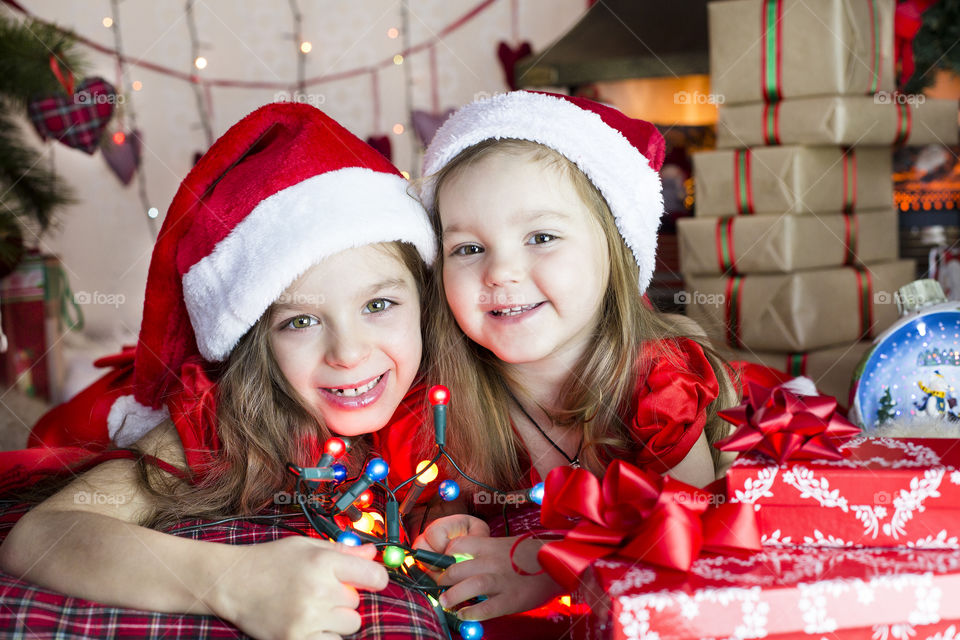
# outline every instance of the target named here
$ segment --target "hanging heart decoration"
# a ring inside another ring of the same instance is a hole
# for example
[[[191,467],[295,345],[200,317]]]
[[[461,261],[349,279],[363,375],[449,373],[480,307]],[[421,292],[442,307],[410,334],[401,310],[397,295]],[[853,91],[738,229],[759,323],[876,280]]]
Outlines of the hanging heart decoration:
[[[101,151],[104,159],[111,170],[124,185],[128,186],[140,165],[141,155],[141,135],[139,129],[128,132],[118,131],[111,136],[109,140],[102,145]]]
[[[75,92],[35,98],[28,103],[28,115],[38,133],[43,140],[55,139],[70,147],[78,149],[92,155],[98,148],[103,131],[112,117],[118,98],[114,88],[110,83],[99,77],[92,77],[84,80],[76,88]]]
[[[392,145],[389,136],[385,135],[378,135],[374,136],[370,136],[365,139],[366,143],[382,154],[387,160],[392,162]]]
[[[515,66],[516,62],[532,53],[532,47],[530,43],[526,41],[522,42],[515,49],[505,42],[501,41],[498,45],[497,54],[503,70],[506,83],[510,90],[516,90]]]
[[[438,114],[420,110],[413,110],[411,116],[413,127],[418,139],[423,147],[427,147],[439,128],[455,110],[451,108]]]

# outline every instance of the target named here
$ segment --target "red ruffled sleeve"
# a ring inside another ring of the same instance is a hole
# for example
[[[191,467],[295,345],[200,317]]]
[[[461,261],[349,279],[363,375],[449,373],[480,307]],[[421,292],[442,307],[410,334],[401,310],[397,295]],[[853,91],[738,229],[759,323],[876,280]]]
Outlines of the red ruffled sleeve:
[[[650,362],[646,374],[639,377],[635,395],[636,411],[628,423],[633,437],[637,443],[635,461],[639,466],[662,473],[677,465],[688,453],[705,428],[707,406],[719,396],[719,383],[700,345],[689,339],[678,339],[675,343],[671,341],[645,345],[643,349],[644,359]]]

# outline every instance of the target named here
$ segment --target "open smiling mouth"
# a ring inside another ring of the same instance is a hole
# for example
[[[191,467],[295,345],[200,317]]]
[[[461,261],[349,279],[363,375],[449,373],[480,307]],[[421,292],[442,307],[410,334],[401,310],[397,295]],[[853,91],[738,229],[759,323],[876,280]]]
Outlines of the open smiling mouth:
[[[351,388],[321,388],[325,391],[338,397],[351,398],[360,396],[371,391],[379,384],[386,374],[384,373],[365,384],[359,387]]]
[[[517,316],[541,306],[543,302],[495,310],[488,313],[496,317],[510,317]]]

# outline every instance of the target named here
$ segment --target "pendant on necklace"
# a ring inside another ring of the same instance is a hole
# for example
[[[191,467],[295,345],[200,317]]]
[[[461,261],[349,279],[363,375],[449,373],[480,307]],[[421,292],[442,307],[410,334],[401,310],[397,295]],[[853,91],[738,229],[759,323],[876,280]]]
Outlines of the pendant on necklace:
[[[579,457],[575,458],[569,462],[569,466],[572,468],[577,469],[581,468]]]

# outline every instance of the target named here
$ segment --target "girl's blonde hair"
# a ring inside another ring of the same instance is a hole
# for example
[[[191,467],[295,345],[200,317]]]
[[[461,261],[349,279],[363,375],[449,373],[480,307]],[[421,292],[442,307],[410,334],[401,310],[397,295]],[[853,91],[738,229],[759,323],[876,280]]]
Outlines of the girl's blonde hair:
[[[213,519],[231,515],[251,515],[274,503],[276,493],[294,491],[292,475],[285,470],[288,462],[303,466],[314,465],[325,441],[332,435],[320,416],[312,415],[304,401],[285,378],[273,354],[269,341],[271,306],[242,338],[220,370],[214,373],[217,384],[217,429],[221,447],[201,484],[189,487],[165,474],[143,460],[137,463],[141,484],[154,498],[155,509],[143,519],[146,526],[161,530],[187,518]],[[421,301],[424,295],[426,268],[416,248],[404,241],[376,245],[397,259],[411,272]],[[357,472],[367,453],[365,438],[354,438],[345,464],[352,475]]]
[[[607,203],[595,186],[570,160],[554,150],[534,142],[513,139],[487,140],[463,151],[429,179],[435,181],[436,204],[446,182],[486,156],[499,152],[521,155],[551,167],[569,180],[602,229],[610,257],[610,272],[593,341],[571,372],[558,395],[564,403],[549,414],[558,425],[583,425],[582,466],[599,475],[615,457],[629,458],[634,448],[626,419],[632,412],[636,379],[655,359],[669,358],[680,371],[686,366],[664,342],[690,337],[702,345],[721,387],[720,397],[708,407],[706,434],[712,444],[728,431],[715,412],[736,402],[737,395],[722,358],[700,337],[684,335],[673,323],[645,303],[638,287],[639,269],[629,248],[623,242]],[[436,352],[428,377],[451,388],[448,447],[455,459],[464,463],[473,478],[504,490],[526,487],[527,470],[520,467],[522,444],[511,426],[507,385],[516,389],[517,381],[509,379],[503,363],[490,351],[469,339],[458,326],[446,302],[442,275],[444,255],[441,248],[428,295],[427,337]],[[438,237],[443,235],[438,203],[429,213]],[[654,353],[644,353],[640,346],[649,341]]]

